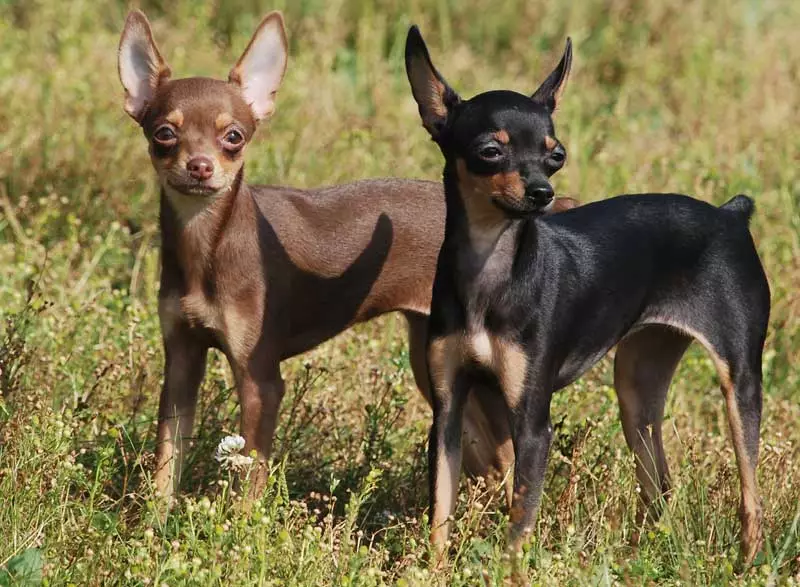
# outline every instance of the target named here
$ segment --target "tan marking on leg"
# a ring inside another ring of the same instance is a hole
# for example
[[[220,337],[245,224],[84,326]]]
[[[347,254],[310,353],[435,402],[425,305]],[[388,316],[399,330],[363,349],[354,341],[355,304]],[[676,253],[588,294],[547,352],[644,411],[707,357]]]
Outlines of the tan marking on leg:
[[[450,399],[456,371],[464,363],[463,342],[463,334],[459,333],[439,338],[431,342],[428,351],[428,362],[432,382],[437,392],[443,397]]]
[[[222,131],[227,127],[233,122],[233,118],[230,113],[226,112],[222,112],[216,117],[215,122],[215,127],[217,131]]]
[[[157,434],[158,442],[156,450],[156,467],[154,478],[156,490],[161,497],[170,498],[177,492],[186,451],[188,450],[192,429],[192,424],[194,417],[194,409],[189,413],[184,413],[159,422]]]
[[[186,340],[186,342],[166,342],[170,347],[167,353],[168,361],[165,367],[165,379],[160,398],[156,447],[156,469],[154,477],[157,491],[164,496],[171,496],[178,488],[185,453],[189,446],[196,408],[197,390],[203,377],[205,361],[205,350],[190,347],[194,341]]]
[[[719,355],[706,337],[689,326],[673,320],[653,320],[653,322],[667,325],[677,329],[693,337],[707,350],[717,370],[721,388],[725,398],[729,424],[740,477],[741,501],[740,515],[742,526],[742,552],[745,563],[750,565],[763,544],[762,521],[763,516],[755,472],[755,463],[751,463],[746,446],[741,417],[735,395],[735,388],[730,376],[730,368],[726,361]]]
[[[175,109],[170,112],[165,118],[166,121],[174,125],[175,127],[180,128],[184,121],[184,117],[183,112],[179,109]]]
[[[720,372],[721,386],[725,398],[729,425],[739,472],[741,499],[740,511],[742,551],[743,560],[747,565],[751,564],[761,548],[763,543],[762,524],[763,516],[761,502],[758,492],[757,481],[755,473],[755,464],[750,461],[746,444],[739,407],[735,395],[735,389],[727,373]]]
[[[457,501],[458,482],[460,471],[460,459],[458,454],[448,454],[445,448],[444,438],[438,440],[439,453],[437,459],[437,468],[435,488],[436,496],[436,509],[432,512],[431,531],[431,541],[439,554],[443,557],[446,553],[450,527],[449,519],[453,512]],[[443,429],[440,434],[444,435]]]
[[[506,501],[506,506],[510,509],[512,505],[513,501],[514,462],[515,456],[512,438],[509,436],[498,448],[496,452],[496,456],[498,463],[499,470],[502,476]]]
[[[445,434],[448,423],[445,419],[452,416],[446,415],[440,424],[436,441],[437,459],[437,469],[434,489],[435,495],[434,510],[431,514],[431,541],[437,553],[437,564],[441,564],[446,557],[447,543],[449,532],[449,518],[455,506],[456,502],[461,459],[460,448],[449,455],[446,450]],[[442,402],[449,403],[452,398],[452,390],[457,372],[464,362],[463,333],[458,333],[436,339],[430,343],[428,351],[428,363],[435,392]]]

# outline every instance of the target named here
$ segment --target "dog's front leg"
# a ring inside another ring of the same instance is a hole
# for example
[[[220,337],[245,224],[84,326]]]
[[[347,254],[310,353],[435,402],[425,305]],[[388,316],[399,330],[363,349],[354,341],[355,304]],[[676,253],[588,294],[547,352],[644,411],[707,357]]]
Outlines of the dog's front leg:
[[[434,551],[434,567],[439,570],[444,566],[447,556],[450,517],[455,509],[462,457],[462,429],[463,411],[470,383],[460,367],[459,356],[461,346],[457,336],[435,338],[428,345],[428,358],[433,404],[433,422],[430,433],[428,451],[431,540]]]
[[[256,498],[264,488],[268,477],[268,462],[271,455],[273,441],[280,405],[285,392],[285,386],[280,374],[279,362],[262,361],[256,362],[251,360],[247,365],[238,370],[237,380],[240,403],[240,422],[242,435],[245,439],[245,451],[248,455],[255,449],[257,463],[250,485],[250,497]]]
[[[521,403],[512,411],[512,435],[515,453],[514,493],[510,518],[509,547],[513,562],[514,575],[524,581],[525,574],[521,566],[522,544],[532,531],[542,494],[545,473],[552,437],[552,428],[549,415],[550,393],[538,388],[528,389]]]
[[[205,372],[207,347],[189,332],[189,328],[182,325],[171,326],[165,329],[162,321],[164,332],[165,366],[165,377],[159,403],[156,457],[156,467],[154,479],[157,492],[169,500],[178,487],[180,480],[183,459],[191,436],[199,387]]]

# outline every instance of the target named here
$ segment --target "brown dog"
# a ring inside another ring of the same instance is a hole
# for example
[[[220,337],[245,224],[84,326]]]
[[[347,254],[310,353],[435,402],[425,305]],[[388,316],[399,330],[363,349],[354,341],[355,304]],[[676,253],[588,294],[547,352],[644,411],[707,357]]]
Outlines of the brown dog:
[[[411,365],[419,388],[430,402],[424,350],[433,276],[444,227],[444,197],[439,182],[388,179],[372,180],[315,190],[249,185],[243,179],[244,154],[259,122],[271,115],[287,61],[287,46],[282,16],[274,12],[265,17],[226,82],[200,77],[170,80],[170,69],[159,52],[144,14],[134,10],[127,18],[119,49],[119,74],[125,90],[125,111],[142,126],[161,187],[162,266],[159,311],[166,358],[165,378],[159,406],[156,484],[160,493],[171,496],[179,481],[184,441],[191,436],[198,389],[204,375],[207,350],[213,346],[225,352],[235,376],[241,408],[241,430],[248,451],[255,448],[260,464],[268,460],[284,387],[279,368],[281,360],[308,350],[353,325],[390,311],[402,311],[409,323]],[[472,475],[486,475],[495,470],[505,471],[514,460],[510,444],[500,446],[479,406],[471,403],[466,410],[465,466]],[[572,208],[577,202],[562,198],[553,210]],[[256,477],[255,490],[260,489],[267,471],[262,465]]]

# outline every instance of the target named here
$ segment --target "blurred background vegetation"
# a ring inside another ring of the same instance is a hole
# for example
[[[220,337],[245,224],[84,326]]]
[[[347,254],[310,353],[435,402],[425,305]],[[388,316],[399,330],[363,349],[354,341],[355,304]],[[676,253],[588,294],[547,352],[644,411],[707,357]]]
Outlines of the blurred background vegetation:
[[[557,192],[589,201],[628,191],[681,191],[718,204],[743,191],[758,203],[752,230],[770,279],[774,305],[765,358],[764,446],[759,476],[765,501],[768,547],[758,566],[740,575],[736,566],[738,488],[713,366],[701,351],[690,351],[680,370],[669,401],[665,432],[676,488],[663,520],[643,532],[643,544],[635,550],[633,466],[622,439],[607,359],[553,403],[557,433],[536,540],[528,553],[534,580],[544,583],[797,584],[800,579],[800,371],[800,3],[789,0],[546,2],[542,0],[331,0],[191,2],[141,2],[174,75],[225,77],[265,12],[282,9],[289,29],[290,61],[275,115],[249,150],[247,173],[251,182],[314,186],[376,176],[439,178],[443,162],[421,126],[404,75],[402,55],[407,27],[420,24],[438,69],[464,97],[493,87],[532,92],[559,58],[567,34],[576,42],[573,73],[555,123],[570,160],[554,179]],[[283,367],[290,387],[278,440],[278,464],[269,490],[256,509],[242,513],[211,456],[220,436],[237,428],[231,377],[221,357],[211,360],[184,497],[165,523],[154,515],[148,478],[162,360],[156,308],[158,268],[157,189],[140,129],[123,112],[115,52],[128,4],[116,1],[0,0],[0,517],[0,584],[79,584],[430,584],[426,561],[424,450],[429,411],[413,389],[401,322],[392,316],[359,327]],[[497,584],[504,578],[502,508],[493,492],[474,484],[461,493],[451,584]]]

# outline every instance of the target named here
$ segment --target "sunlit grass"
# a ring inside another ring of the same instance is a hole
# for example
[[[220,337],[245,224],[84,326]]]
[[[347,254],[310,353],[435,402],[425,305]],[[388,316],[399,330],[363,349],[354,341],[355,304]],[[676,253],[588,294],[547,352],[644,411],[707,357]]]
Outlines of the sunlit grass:
[[[785,1],[610,2],[345,0],[260,3],[241,0],[211,4],[145,2],[159,45],[176,75],[226,76],[264,11],[283,8],[290,33],[291,59],[275,116],[250,149],[247,172],[250,181],[312,186],[374,176],[441,177],[441,157],[421,127],[401,63],[407,25],[420,24],[442,74],[465,96],[493,87],[532,91],[557,60],[567,34],[575,41],[575,68],[556,121],[558,135],[570,154],[568,164],[554,179],[557,191],[590,201],[616,193],[647,190],[687,192],[718,204],[744,191],[758,202],[752,230],[770,280],[774,304],[765,358],[764,419],[759,481],[764,499],[767,545],[757,567],[740,574],[738,556],[738,479],[712,363],[698,348],[690,351],[680,367],[668,403],[664,431],[675,489],[659,524],[636,528],[633,462],[623,442],[608,359],[553,401],[556,435],[536,537],[528,552],[533,581],[543,584],[797,584],[800,580],[800,167],[800,42],[800,3]],[[213,456],[221,437],[237,431],[238,414],[231,374],[218,354],[210,362],[181,498],[166,520],[160,519],[150,483],[156,407],[163,363],[156,308],[158,275],[157,192],[141,132],[124,113],[116,69],[116,45],[127,6],[119,2],[0,1],[0,377],[0,586],[24,576],[56,585],[131,584],[429,585],[425,439],[431,413],[413,387],[401,320],[391,316],[357,328],[282,367],[288,387],[269,486],[260,502],[246,509]],[[463,484],[452,547],[451,585],[500,584],[509,570],[504,557],[505,512],[498,495],[483,486]],[[630,542],[637,531],[644,537],[637,549]]]

